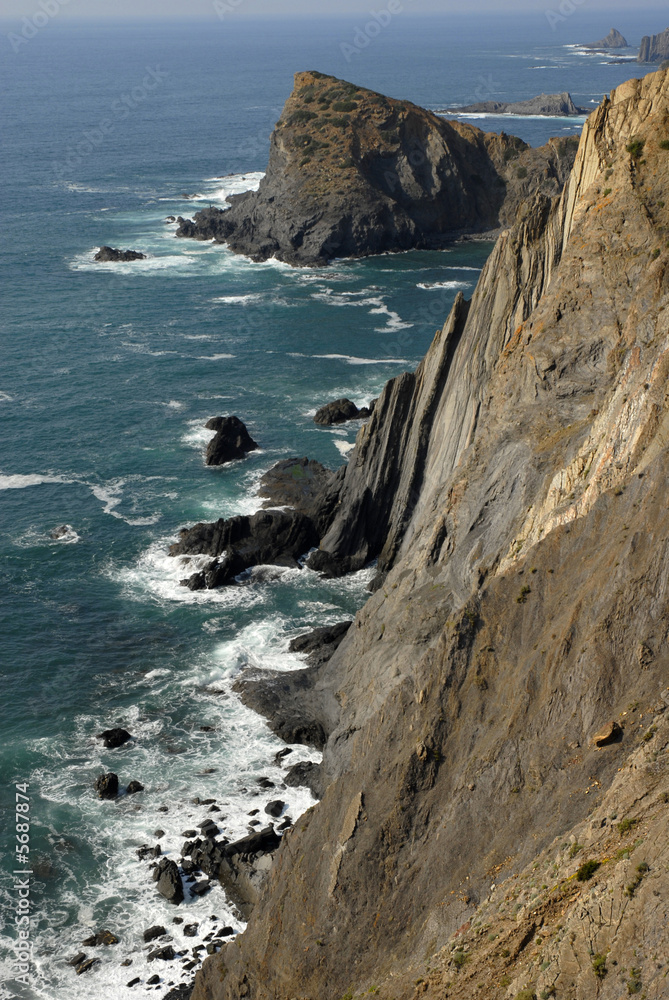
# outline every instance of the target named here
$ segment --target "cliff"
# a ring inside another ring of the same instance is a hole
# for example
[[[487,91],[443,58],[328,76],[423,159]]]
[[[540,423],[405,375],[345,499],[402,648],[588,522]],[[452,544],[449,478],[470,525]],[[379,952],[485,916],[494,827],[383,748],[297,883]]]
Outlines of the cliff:
[[[505,210],[529,184],[550,194],[558,193],[572,163],[574,151],[567,140],[555,140],[541,150],[532,150],[518,138],[486,133],[462,122],[449,122],[409,102],[394,100],[323,74],[313,72],[296,74],[295,86],[271,138],[268,168],[258,191],[231,197],[229,210],[211,208],[198,212],[192,221],[181,219],[177,236],[224,242],[234,251],[262,261],[273,256],[292,264],[321,265],[335,257],[354,257],[420,247],[439,247],[458,234],[483,232],[504,224]]]
[[[320,545],[325,558],[347,558],[381,547],[381,582],[329,662],[299,672],[304,702],[327,736],[322,773],[324,796],[282,840],[268,883],[244,934],[203,965],[192,1000],[337,999],[375,993],[381,998],[504,997],[617,1000],[622,994],[666,995],[669,783],[668,681],[669,531],[666,485],[669,468],[669,208],[665,203],[669,172],[669,72],[619,86],[585,124],[573,171],[560,199],[538,195],[515,226],[501,235],[470,303],[460,297],[417,372],[389,383],[358,440],[340,487],[331,535]],[[295,706],[295,692],[268,679],[267,689]]]
[[[584,48],[603,49],[612,49],[628,47],[628,43],[624,36],[616,29],[612,28],[606,37],[597,42],[584,44]]]
[[[640,49],[637,60],[640,63],[660,63],[669,58],[669,27],[663,32],[653,36],[644,36],[641,42]]]

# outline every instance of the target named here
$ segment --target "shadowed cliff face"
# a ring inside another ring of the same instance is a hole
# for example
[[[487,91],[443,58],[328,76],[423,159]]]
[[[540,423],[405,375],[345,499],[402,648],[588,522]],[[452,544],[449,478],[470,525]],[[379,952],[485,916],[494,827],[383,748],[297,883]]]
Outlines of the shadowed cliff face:
[[[481,232],[498,226],[528,193],[540,189],[553,195],[559,192],[573,160],[574,140],[553,140],[541,150],[532,150],[519,139],[485,133],[464,123],[446,121],[410,103],[395,100],[319,73],[298,73],[294,90],[272,135],[268,168],[258,191],[232,197],[229,211],[212,208],[197,213],[193,221],[182,221],[177,236],[225,241],[232,250],[262,261],[273,256],[293,264],[320,265],[335,257],[355,257],[384,252],[439,246],[459,232]]]
[[[387,575],[330,661],[313,674],[308,700],[330,737],[325,750],[326,795],[283,840],[267,889],[242,937],[204,964],[193,1000],[338,998],[374,990],[381,998],[511,996],[528,986],[530,996],[616,1000],[628,991],[659,999],[666,989],[667,917],[666,825],[669,809],[668,738],[669,518],[665,488],[669,471],[669,149],[669,72],[619,87],[587,122],[569,184],[560,199],[537,198],[513,229],[501,235],[469,306],[460,298],[416,374],[390,382],[359,439],[340,489],[340,509],[322,549],[332,558],[350,558],[345,535],[358,531],[356,546],[381,545]],[[359,532],[359,512],[370,496],[383,503],[384,529]],[[614,718],[622,729],[614,741],[599,749],[592,737]],[[574,873],[587,858],[601,865],[585,884]]]

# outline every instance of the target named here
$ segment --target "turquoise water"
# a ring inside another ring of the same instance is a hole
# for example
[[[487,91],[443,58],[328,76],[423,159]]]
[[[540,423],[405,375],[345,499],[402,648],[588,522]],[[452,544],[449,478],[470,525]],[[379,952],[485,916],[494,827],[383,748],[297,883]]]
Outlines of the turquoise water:
[[[444,19],[395,25],[348,64],[340,51],[356,22],[271,26],[227,24],[103,28],[52,22],[3,62],[6,158],[2,257],[4,286],[0,388],[0,650],[3,667],[2,744],[4,859],[2,910],[4,944],[13,939],[14,782],[30,782],[33,959],[29,986],[9,982],[9,996],[52,998],[137,995],[125,982],[159,972],[162,984],[180,979],[180,965],[147,971],[140,932],[154,923],[168,924],[178,951],[199,941],[184,938],[134,850],[161,829],[163,851],[177,858],[183,831],[208,815],[192,798],[216,798],[227,837],[246,834],[251,812],[277,794],[258,794],[257,777],[281,778],[272,758],[282,744],[231,694],[231,682],[246,665],[287,670],[301,665],[287,650],[289,639],[310,627],[351,617],[364,601],[371,568],[342,581],[324,581],[308,571],[282,571],[272,580],[196,595],[178,585],[187,568],[166,555],[180,526],[257,509],[256,491],[261,474],[282,457],[308,455],[334,468],[345,460],[358,428],[320,429],[310,419],[318,405],[345,394],[361,405],[377,395],[387,379],[417,364],[460,289],[470,297],[491,245],[460,243],[441,253],[412,253],[336,264],[323,271],[302,271],[274,262],[255,264],[212,245],[176,240],[168,215],[185,214],[257,184],[267,156],[268,135],[290,90],[293,71],[314,67],[432,107],[480,98],[481,78],[510,100],[570,88],[577,102],[592,102],[630,73],[566,45],[606,33],[600,20],[573,17],[561,35],[540,19],[495,25]],[[245,421],[261,449],[244,461],[219,470],[204,467],[207,418],[233,412]],[[244,926],[220,889],[179,909],[186,922],[199,921],[202,936],[218,925]],[[105,926],[122,938],[117,948],[92,951],[102,962],[81,978],[63,963],[91,932]],[[145,785],[145,792],[112,803],[96,801],[91,784],[99,773],[109,769]],[[533,143],[579,129],[580,122],[514,120],[514,130]],[[95,265],[92,254],[103,243],[142,250],[148,259],[130,264]],[[105,751],[94,734],[115,724],[129,728],[136,740],[118,751]],[[313,801],[306,790],[280,790],[294,818]],[[296,746],[290,762],[319,755]],[[6,950],[3,977],[12,979],[11,953]],[[63,538],[50,537],[59,525],[69,526]]]

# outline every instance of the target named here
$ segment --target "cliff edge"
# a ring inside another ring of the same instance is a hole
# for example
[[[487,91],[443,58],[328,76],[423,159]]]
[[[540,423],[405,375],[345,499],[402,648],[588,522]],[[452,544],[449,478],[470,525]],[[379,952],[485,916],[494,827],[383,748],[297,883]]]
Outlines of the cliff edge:
[[[382,547],[380,584],[327,664],[301,671],[301,686],[327,737],[323,769],[324,796],[283,839],[268,884],[244,934],[207,961],[197,978],[192,1000],[388,998],[537,998],[619,1000],[625,994],[665,997],[669,938],[666,826],[669,815],[669,513],[665,492],[669,469],[669,204],[669,72],[619,86],[586,123],[573,170],[561,198],[538,195],[515,226],[501,235],[470,303],[460,297],[417,372],[389,383],[360,435],[340,488],[337,520],[321,550],[332,559],[346,557],[346,531],[357,531],[388,460],[393,462],[372,544]]]

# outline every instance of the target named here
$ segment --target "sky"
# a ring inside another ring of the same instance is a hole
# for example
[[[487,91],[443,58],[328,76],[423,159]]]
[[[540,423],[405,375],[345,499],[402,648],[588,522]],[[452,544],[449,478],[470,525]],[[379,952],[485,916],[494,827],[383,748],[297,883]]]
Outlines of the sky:
[[[233,17],[242,19],[263,18],[358,16],[368,18],[372,10],[382,10],[392,4],[400,4],[403,10],[424,14],[465,12],[469,14],[491,10],[501,14],[505,12],[560,9],[561,5],[571,5],[572,9],[583,6],[590,12],[629,10],[631,0],[503,0],[379,0],[275,0],[8,0],[0,0],[0,16],[3,20],[34,16],[36,12],[43,10],[52,17],[56,10],[60,16],[74,19],[159,20],[175,19],[204,20],[211,19],[213,13],[219,19]],[[656,10],[663,27],[669,22],[666,0],[644,0],[639,6],[649,11]]]

